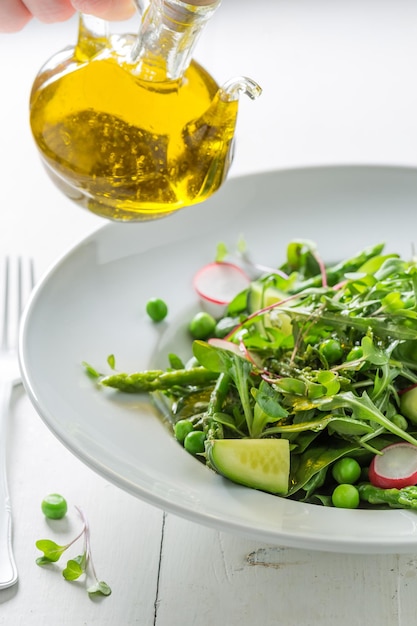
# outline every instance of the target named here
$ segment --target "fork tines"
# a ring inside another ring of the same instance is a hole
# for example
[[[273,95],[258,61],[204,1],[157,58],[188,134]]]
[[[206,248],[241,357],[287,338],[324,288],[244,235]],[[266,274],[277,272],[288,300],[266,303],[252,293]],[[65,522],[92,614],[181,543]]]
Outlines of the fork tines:
[[[33,259],[22,256],[13,257],[7,256],[3,259],[0,269],[0,301],[2,302],[1,319],[1,349],[10,349],[16,345],[17,341],[20,319],[29,295],[33,288],[35,280]]]

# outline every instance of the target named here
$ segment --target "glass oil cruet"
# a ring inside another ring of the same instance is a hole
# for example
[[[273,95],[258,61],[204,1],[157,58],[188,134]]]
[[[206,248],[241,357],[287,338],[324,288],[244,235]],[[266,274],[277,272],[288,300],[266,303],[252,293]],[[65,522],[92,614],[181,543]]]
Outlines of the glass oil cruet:
[[[151,0],[142,14],[138,36],[109,34],[109,26],[104,20],[80,14],[77,45],[61,51],[43,66],[33,84],[30,102],[30,120],[32,132],[46,169],[55,183],[69,198],[102,217],[123,221],[147,220],[163,216],[183,207],[203,201],[218,189],[226,177],[232,159],[233,143],[240,93],[246,93],[253,99],[261,93],[260,87],[250,79],[241,76],[219,87],[209,73],[192,58],[194,47],[203,28],[222,0]]]

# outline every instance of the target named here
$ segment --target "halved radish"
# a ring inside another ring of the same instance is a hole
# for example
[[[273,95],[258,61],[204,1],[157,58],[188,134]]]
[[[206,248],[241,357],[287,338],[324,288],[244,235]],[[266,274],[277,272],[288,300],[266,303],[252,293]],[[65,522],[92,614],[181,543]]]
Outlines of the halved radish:
[[[233,299],[236,295],[248,287],[251,281],[247,275],[239,266],[226,262],[213,262],[203,267],[196,273],[193,283],[195,289],[205,305],[205,308],[215,317],[221,316],[227,306]]]
[[[219,348],[226,350],[233,353],[242,358],[244,358],[252,363],[256,367],[261,370],[264,370],[262,360],[255,355],[255,354],[248,350],[242,341],[238,344],[232,342],[225,339],[219,338],[208,338],[208,344],[213,346]]]
[[[385,489],[394,488],[400,489],[407,486],[417,485],[417,446],[406,442],[400,442],[388,446],[382,450],[382,454],[374,457],[369,468],[369,480],[374,486]]]
[[[208,344],[221,349],[230,351],[239,356],[246,359],[246,355],[245,351],[244,346],[239,345],[221,338],[211,338],[208,340]]]

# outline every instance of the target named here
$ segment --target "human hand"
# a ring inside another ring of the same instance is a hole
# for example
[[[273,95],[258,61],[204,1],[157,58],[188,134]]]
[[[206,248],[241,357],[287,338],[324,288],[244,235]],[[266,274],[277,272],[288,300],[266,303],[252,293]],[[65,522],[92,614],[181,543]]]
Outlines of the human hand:
[[[133,0],[0,0],[0,33],[12,33],[20,30],[34,17],[40,21],[46,23],[60,22],[68,19],[77,11],[94,15],[110,21],[127,19],[132,16],[135,11]]]

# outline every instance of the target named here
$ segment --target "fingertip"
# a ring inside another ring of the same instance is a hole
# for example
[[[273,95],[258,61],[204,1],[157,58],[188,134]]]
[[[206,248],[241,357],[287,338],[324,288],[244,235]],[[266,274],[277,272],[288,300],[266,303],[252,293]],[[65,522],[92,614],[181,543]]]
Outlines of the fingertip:
[[[25,17],[20,17],[19,19],[15,19],[10,23],[6,20],[2,21],[0,31],[0,33],[5,34],[19,33],[31,20],[33,16],[29,15]]]
[[[74,15],[75,11],[72,6],[62,10],[58,13],[52,12],[45,13],[37,17],[39,21],[45,24],[51,24],[59,22],[64,22],[70,19]]]
[[[0,7],[0,32],[7,34],[15,33],[21,31],[31,20],[33,16],[32,14],[22,2],[17,3],[10,6],[7,2]]]
[[[63,22],[67,20],[73,15],[75,11],[71,3],[71,0],[23,0],[34,17],[41,22],[46,24],[50,24],[58,22]]]
[[[110,21],[123,21],[131,18],[136,13],[136,7],[133,0],[71,0],[74,9],[82,13],[94,15],[95,16]]]
[[[136,12],[137,8],[132,0],[125,0],[118,2],[118,0],[111,0],[111,5],[107,13],[106,19],[110,21],[122,21],[130,19]]]

